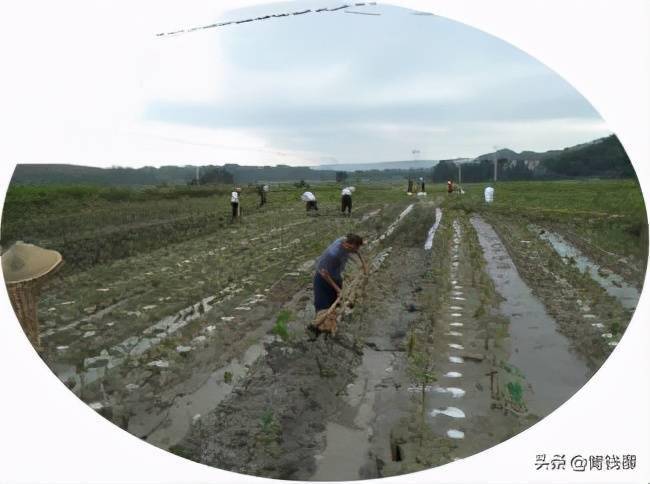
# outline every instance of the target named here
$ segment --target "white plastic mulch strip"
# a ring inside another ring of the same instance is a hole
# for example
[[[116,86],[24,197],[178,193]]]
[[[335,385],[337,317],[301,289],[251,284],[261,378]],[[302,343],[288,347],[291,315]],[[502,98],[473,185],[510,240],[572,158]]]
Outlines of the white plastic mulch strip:
[[[466,393],[464,389],[453,387],[449,387],[445,388],[446,392],[451,394],[453,398],[462,398],[465,394]]]
[[[463,439],[465,435],[464,432],[454,429],[450,429],[447,431],[447,435],[449,438],[456,439]]]
[[[449,361],[452,363],[457,363],[459,364],[464,363],[464,359],[462,357],[454,356],[449,356]]]
[[[454,418],[465,418],[465,413],[461,409],[454,407],[449,407],[442,409],[435,409],[431,412],[431,416],[435,416],[440,414],[448,416]]]
[[[458,378],[462,377],[462,373],[458,372],[451,371],[442,376],[449,378]]]
[[[411,212],[414,206],[414,204],[412,204],[408,206],[388,228],[385,233],[381,236],[380,236],[379,240],[382,240],[392,234],[399,223],[399,222]]]
[[[429,230],[424,246],[424,250],[431,250],[433,242],[433,239],[440,223],[442,216],[442,211],[440,208],[436,208],[435,215],[436,215],[435,222]]]

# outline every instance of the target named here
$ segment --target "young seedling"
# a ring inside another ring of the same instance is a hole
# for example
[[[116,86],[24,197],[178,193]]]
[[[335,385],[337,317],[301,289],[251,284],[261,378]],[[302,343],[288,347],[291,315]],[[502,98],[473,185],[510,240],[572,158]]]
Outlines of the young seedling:
[[[286,310],[281,311],[276,320],[276,322],[272,330],[273,334],[279,337],[282,341],[286,342],[290,341],[291,337],[288,328],[287,324],[291,317],[291,313]]]
[[[281,437],[281,427],[274,413],[271,409],[267,409],[260,417],[260,429],[257,435],[257,440],[263,445],[266,452],[273,456],[279,455],[280,449],[278,445]]]
[[[421,390],[421,422],[420,445],[422,445],[424,435],[426,406],[426,392],[431,383],[438,381],[433,370],[433,365],[431,356],[426,352],[414,348],[409,359],[408,372],[412,380],[418,385]]]

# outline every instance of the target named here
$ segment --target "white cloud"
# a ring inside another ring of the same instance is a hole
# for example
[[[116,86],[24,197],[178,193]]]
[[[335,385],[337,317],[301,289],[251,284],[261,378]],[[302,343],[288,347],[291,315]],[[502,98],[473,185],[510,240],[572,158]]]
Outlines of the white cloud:
[[[330,14],[322,17],[336,22],[303,22],[300,18],[234,27],[229,31],[206,30],[169,38],[157,38],[156,33],[209,24],[228,15],[211,0],[196,0],[182,4],[150,0],[128,3],[106,4],[76,0],[63,0],[53,3],[15,2],[0,33],[3,46],[19,45],[20,49],[5,49],[0,100],[7,123],[3,145],[7,159],[17,162],[54,162],[112,164],[150,164],[230,161],[245,164],[270,163],[309,164],[327,156],[347,161],[403,158],[414,147],[435,158],[477,153],[497,143],[519,149],[548,148],[585,141],[606,131],[599,118],[568,119],[559,117],[585,106],[584,100],[562,82],[545,82],[554,75],[529,59],[492,40],[486,44],[476,31],[439,18],[421,19],[394,8],[381,17]],[[145,116],[155,103],[168,103],[167,119]],[[508,120],[527,110],[547,121],[516,122]],[[483,49],[478,53],[471,47],[461,48],[466,35]],[[264,6],[264,11],[282,10],[296,5]],[[499,122],[470,123],[480,115]],[[402,21],[414,26],[413,32],[402,29]],[[435,29],[427,29],[424,22],[435,22]],[[556,107],[569,106],[558,115]]]

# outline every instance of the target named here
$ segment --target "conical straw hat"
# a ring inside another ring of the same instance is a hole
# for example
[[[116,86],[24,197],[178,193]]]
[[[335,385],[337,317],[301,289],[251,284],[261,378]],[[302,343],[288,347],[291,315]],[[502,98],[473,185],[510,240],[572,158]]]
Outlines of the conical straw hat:
[[[31,281],[42,277],[54,270],[62,263],[62,256],[58,251],[44,249],[35,245],[25,243],[18,241],[5,252],[2,256],[2,269],[6,283],[9,284]]]

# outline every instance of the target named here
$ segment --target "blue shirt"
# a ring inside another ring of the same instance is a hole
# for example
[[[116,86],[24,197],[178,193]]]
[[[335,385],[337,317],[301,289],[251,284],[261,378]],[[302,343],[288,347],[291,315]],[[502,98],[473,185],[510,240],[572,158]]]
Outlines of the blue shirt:
[[[333,242],[323,253],[318,260],[316,264],[316,270],[318,273],[322,269],[327,270],[333,279],[339,281],[342,279],[342,273],[348,260],[350,253],[344,249],[342,245],[345,239],[342,237]]]

